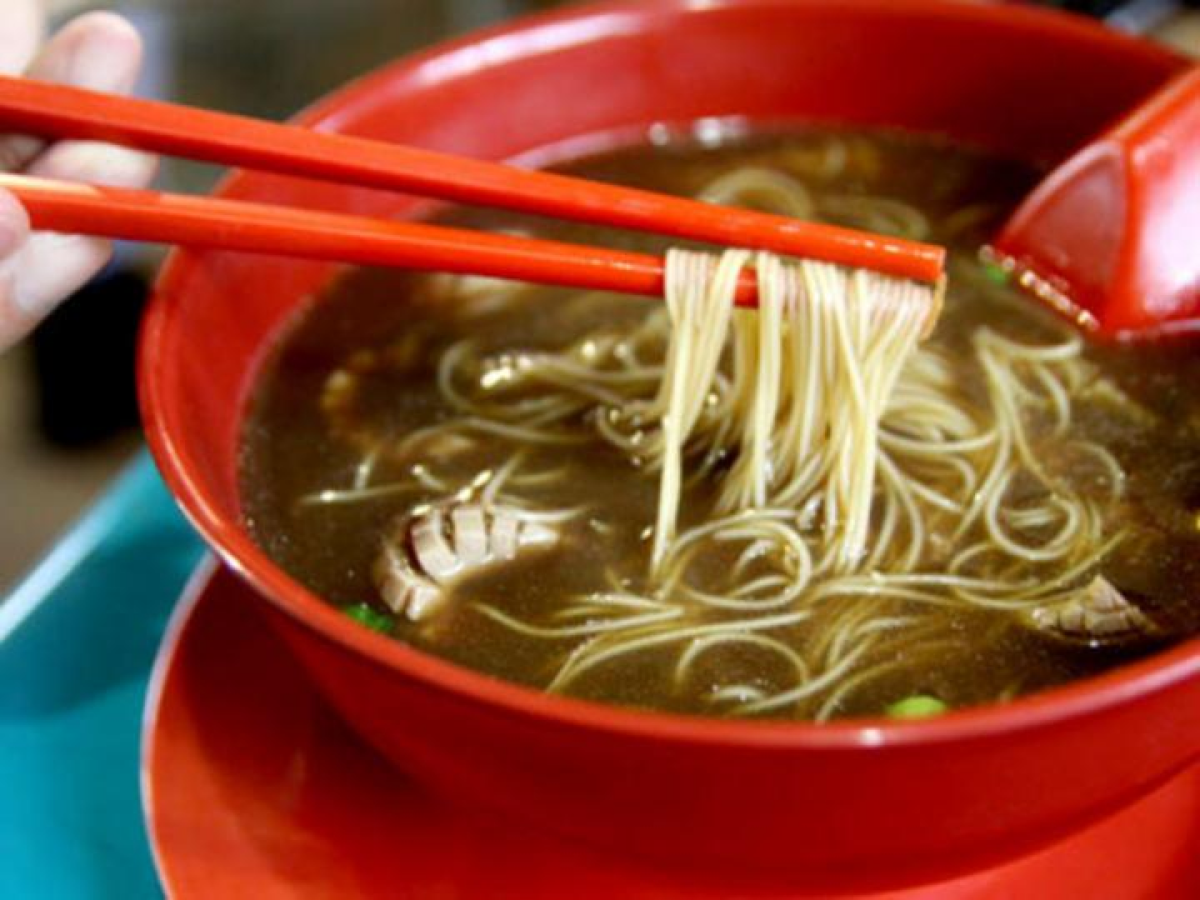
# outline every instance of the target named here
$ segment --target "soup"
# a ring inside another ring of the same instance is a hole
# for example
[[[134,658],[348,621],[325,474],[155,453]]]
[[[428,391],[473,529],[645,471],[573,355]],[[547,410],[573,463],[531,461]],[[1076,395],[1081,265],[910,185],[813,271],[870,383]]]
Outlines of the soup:
[[[950,249],[950,289],[934,334],[906,354],[869,445],[879,461],[860,468],[839,457],[824,464],[834,473],[868,472],[861,530],[830,512],[846,493],[787,472],[776,441],[738,444],[724,424],[743,387],[737,355],[758,317],[742,318],[730,340],[709,350],[710,377],[691,399],[697,431],[685,444],[670,536],[664,524],[663,417],[654,406],[678,336],[662,302],[462,278],[373,270],[349,271],[303,311],[266,364],[245,426],[242,471],[245,519],[256,539],[293,576],[361,622],[444,658],[518,683],[600,701],[693,714],[808,718],[923,714],[1006,699],[1104,670],[1193,633],[1200,624],[1195,588],[1200,570],[1200,465],[1192,459],[1200,435],[1199,364],[1185,345],[1093,346],[1008,284],[1004,271],[980,262],[979,246],[1037,177],[1028,167],[931,140],[893,134],[811,132],[741,138],[718,147],[690,143],[637,148],[572,166],[578,174],[942,243]],[[664,252],[659,240],[506,214],[454,211],[456,223]],[[816,441],[827,448],[845,416],[834,403]]]

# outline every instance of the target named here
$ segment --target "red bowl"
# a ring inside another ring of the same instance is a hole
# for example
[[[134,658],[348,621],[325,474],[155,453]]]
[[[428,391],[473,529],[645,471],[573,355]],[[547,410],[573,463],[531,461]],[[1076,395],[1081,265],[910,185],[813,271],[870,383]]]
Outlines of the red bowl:
[[[141,337],[140,384],[149,443],[169,485],[208,542],[269,601],[273,621],[326,697],[363,736],[416,778],[455,799],[506,811],[561,831],[663,858],[798,878],[816,884],[883,884],[948,874],[1035,847],[1133,801],[1200,756],[1200,642],[1096,679],[1013,703],[915,723],[859,722],[821,726],[697,720],[629,711],[541,694],[450,665],[361,628],[293,581],[259,550],[242,527],[237,472],[239,426],[258,366],[279,329],[331,278],[332,265],[213,252],[174,253],[161,276]],[[825,0],[724,3],[673,2],[584,8],[484,32],[386,68],[331,97],[300,117],[306,125],[489,158],[558,158],[643,133],[651,123],[734,117],[752,122],[790,119],[889,126],[940,133],[1029,159],[1056,161],[1175,72],[1183,62],[1162,50],[1076,19],[1027,9],[931,0]],[[383,193],[254,174],[237,174],[220,191],[226,196],[379,215],[415,215],[418,203]]]

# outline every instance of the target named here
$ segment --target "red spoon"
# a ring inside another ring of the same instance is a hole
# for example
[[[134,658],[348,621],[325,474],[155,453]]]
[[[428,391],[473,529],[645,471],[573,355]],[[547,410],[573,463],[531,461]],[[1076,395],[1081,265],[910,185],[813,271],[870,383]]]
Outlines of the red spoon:
[[[1174,79],[1104,133],[1051,172],[1017,210],[994,241],[993,251],[1019,274],[1023,284],[1099,334],[1116,338],[1200,328],[1200,69],[1193,69]]]

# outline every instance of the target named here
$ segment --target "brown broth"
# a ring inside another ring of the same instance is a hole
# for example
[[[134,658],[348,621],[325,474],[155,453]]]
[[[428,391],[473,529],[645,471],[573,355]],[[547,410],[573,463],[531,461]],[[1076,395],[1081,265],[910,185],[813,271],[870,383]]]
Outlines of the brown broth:
[[[406,494],[343,506],[303,507],[296,500],[313,492],[349,484],[366,445],[333,435],[318,402],[329,374],[351,361],[363,378],[358,427],[379,439],[397,440],[414,429],[455,416],[438,394],[433,372],[444,349],[470,334],[493,350],[555,350],[597,328],[637,322],[653,306],[650,300],[614,297],[584,303],[565,290],[531,289],[498,308],[438,300],[437,280],[400,271],[350,270],[298,317],[266,365],[245,426],[242,477],[246,523],[258,541],[285,570],[336,605],[366,603],[383,612],[370,572],[387,525],[413,504],[436,498],[436,492]],[[490,569],[456,586],[449,604],[427,624],[396,623],[396,636],[430,652],[505,679],[539,687],[547,684],[574,642],[520,637],[479,614],[473,603],[484,600],[515,616],[544,620],[568,598],[605,588],[604,568],[614,567],[629,590],[643,588],[648,545],[641,535],[654,516],[658,475],[638,469],[614,449],[596,439],[579,446],[536,449],[532,461],[567,469],[562,485],[530,490],[546,507],[588,506],[588,514],[569,524],[557,548]],[[933,224],[931,239],[948,245],[959,264],[971,264],[983,240],[1037,177],[1029,168],[942,143],[896,135],[813,132],[757,137],[714,149],[691,146],[639,148],[580,163],[569,170],[591,177],[688,195],[733,166],[767,165],[796,175],[816,193],[883,195],[917,206]],[[1088,355],[1153,416],[1146,424],[1086,411],[1075,424],[1081,434],[1105,444],[1130,475],[1122,512],[1133,535],[1101,568],[1174,640],[1200,630],[1200,351],[1181,343],[1088,349]],[[1163,642],[1108,648],[1071,644],[1030,631],[1005,611],[926,610],[953,644],[848,698],[836,715],[874,714],[909,694],[933,694],[954,707],[987,702],[1081,678],[1151,652]],[[776,659],[766,661],[743,646],[705,656],[686,689],[675,689],[669,676],[679,648],[658,648],[603,668],[572,686],[571,693],[592,699],[690,713],[712,713],[706,691],[734,679],[778,690],[787,678]],[[1020,311],[1033,303],[974,286],[951,269],[951,296],[934,341],[954,351],[982,324],[998,324],[1009,334],[1038,335],[1040,316]],[[569,240],[661,250],[660,241],[507,214],[456,211],[451,218],[474,227],[517,228]],[[462,482],[509,457],[517,445],[499,438],[439,471]],[[686,490],[681,528],[703,520],[711,506],[712,485],[701,483]],[[846,168],[832,184],[824,176],[829,140],[842,141]],[[777,635],[800,649],[816,638],[820,619]],[[951,213],[976,204],[980,213],[953,235]],[[732,561],[717,554],[705,562],[714,576]],[[373,483],[387,483],[398,475],[383,465]]]

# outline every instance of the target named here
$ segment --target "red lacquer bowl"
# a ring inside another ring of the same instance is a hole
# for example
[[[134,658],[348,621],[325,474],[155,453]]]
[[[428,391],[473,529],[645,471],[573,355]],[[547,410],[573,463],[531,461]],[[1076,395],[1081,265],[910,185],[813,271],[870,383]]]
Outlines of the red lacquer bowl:
[[[291,580],[254,545],[239,522],[238,428],[257,367],[277,330],[334,274],[329,264],[186,251],[170,258],[147,316],[141,342],[140,385],[149,441],[173,493],[213,547],[269,601],[273,621],[322,692],[356,729],[398,765],[446,795],[632,852],[821,884],[885,884],[949,874],[1033,848],[1133,801],[1200,756],[1200,643],[1194,642],[1111,675],[1014,703],[919,723],[867,722],[826,726],[709,721],[639,713],[546,696],[457,668],[362,629]],[[891,126],[942,133],[1008,153],[1052,163],[1152,90],[1183,64],[1167,52],[1071,18],[1019,8],[928,0],[826,0],[725,3],[675,2],[585,8],[477,35],[385,69],[340,92],[301,117],[308,125],[490,158],[558,158],[640,134],[653,122],[738,117],[749,122],[794,119]],[[372,214],[413,215],[418,205],[397,196],[262,175],[237,175],[222,190],[227,196]]]

